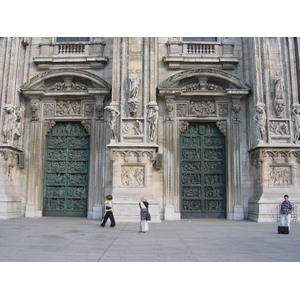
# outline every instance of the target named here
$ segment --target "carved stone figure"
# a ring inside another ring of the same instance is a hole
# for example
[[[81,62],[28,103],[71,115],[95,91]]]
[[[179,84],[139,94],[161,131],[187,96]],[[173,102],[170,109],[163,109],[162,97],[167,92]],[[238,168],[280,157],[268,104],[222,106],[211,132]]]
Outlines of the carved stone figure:
[[[4,108],[5,113],[4,116],[3,133],[4,139],[4,143],[12,143],[14,138],[14,135],[16,131],[16,123],[17,117],[16,115],[14,106],[10,104],[6,104]]]
[[[299,141],[300,133],[300,108],[295,108],[294,110],[293,108],[292,115],[293,113],[292,119],[294,123],[294,143],[297,143],[298,139]]]
[[[147,119],[149,122],[149,139],[150,141],[154,141],[156,136],[156,127],[158,119],[158,106],[154,106],[149,109],[148,117]]]
[[[108,106],[104,108],[110,113],[111,117],[110,118],[110,124],[112,135],[112,140],[116,140],[117,138],[117,118],[119,117],[120,113],[115,107],[111,106]]]
[[[142,125],[141,121],[137,120],[136,121],[136,126],[134,128],[136,134],[138,135],[142,134]]]
[[[275,78],[275,100],[284,99],[283,97],[284,85],[282,78],[280,75],[279,71],[277,71]]]
[[[266,114],[264,108],[263,109],[264,104],[258,104],[260,105],[256,105],[256,114],[254,118],[257,124],[257,137],[258,141],[266,141]]]
[[[139,75],[137,74],[135,69],[129,74],[128,78],[129,84],[129,99],[137,99],[138,94],[139,90],[140,81],[139,79]]]

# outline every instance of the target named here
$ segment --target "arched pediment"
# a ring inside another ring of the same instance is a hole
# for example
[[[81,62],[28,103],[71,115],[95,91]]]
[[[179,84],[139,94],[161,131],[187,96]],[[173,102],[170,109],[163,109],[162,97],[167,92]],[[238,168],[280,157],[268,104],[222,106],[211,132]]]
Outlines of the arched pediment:
[[[104,80],[98,76],[89,72],[81,70],[71,69],[60,69],[56,70],[52,70],[44,72],[33,77],[29,81],[22,85],[20,89],[23,94],[29,94],[34,93],[38,94],[65,93],[69,93],[84,92],[89,93],[93,92],[108,93],[111,89],[111,85]]]
[[[191,92],[191,91],[195,93],[200,92],[208,92],[229,93],[233,91],[243,91],[243,93],[248,94],[250,86],[246,84],[243,80],[236,76],[232,74],[225,71],[215,69],[207,68],[199,68],[195,69],[191,69],[180,72],[171,76],[162,82],[158,85],[158,89],[159,93],[166,94],[182,94]]]

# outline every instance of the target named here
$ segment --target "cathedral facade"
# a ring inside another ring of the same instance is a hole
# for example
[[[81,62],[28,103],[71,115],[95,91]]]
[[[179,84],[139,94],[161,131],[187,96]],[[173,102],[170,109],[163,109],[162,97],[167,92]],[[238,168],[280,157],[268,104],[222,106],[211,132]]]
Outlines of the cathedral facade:
[[[277,207],[287,193],[292,203],[298,204],[300,169],[299,39],[279,37],[205,37],[81,37],[77,38],[51,37],[0,37],[0,108],[1,114],[0,133],[0,219],[26,217],[34,218],[48,216],[86,217],[90,219],[102,219],[106,194],[113,194],[116,220],[122,222],[139,221],[138,203],[143,196],[147,196],[153,221],[201,218],[223,218],[231,220],[247,219],[259,222],[276,222]]]

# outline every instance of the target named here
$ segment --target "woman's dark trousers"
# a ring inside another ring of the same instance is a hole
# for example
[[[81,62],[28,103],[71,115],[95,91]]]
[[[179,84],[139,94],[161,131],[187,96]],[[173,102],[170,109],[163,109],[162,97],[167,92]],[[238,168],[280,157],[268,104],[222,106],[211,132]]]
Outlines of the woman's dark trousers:
[[[116,225],[115,220],[113,214],[113,212],[111,211],[107,211],[101,224],[102,227],[104,227],[109,217],[111,224],[110,226],[113,227]]]

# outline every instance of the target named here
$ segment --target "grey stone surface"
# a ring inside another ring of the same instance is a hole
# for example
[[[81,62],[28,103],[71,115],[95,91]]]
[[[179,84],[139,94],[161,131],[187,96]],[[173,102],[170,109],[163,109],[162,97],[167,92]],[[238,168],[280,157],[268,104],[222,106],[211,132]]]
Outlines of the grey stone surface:
[[[108,223],[105,228],[98,227],[100,221],[81,218],[65,218],[45,217],[36,219],[24,218],[0,220],[0,262],[7,262],[300,262],[300,223],[291,222],[291,233],[287,235],[281,235],[277,234],[278,223],[264,223],[247,221],[211,220],[187,220],[165,221],[149,224],[150,230],[144,234],[139,232],[139,223],[128,222],[118,223],[115,228],[110,228]]]

